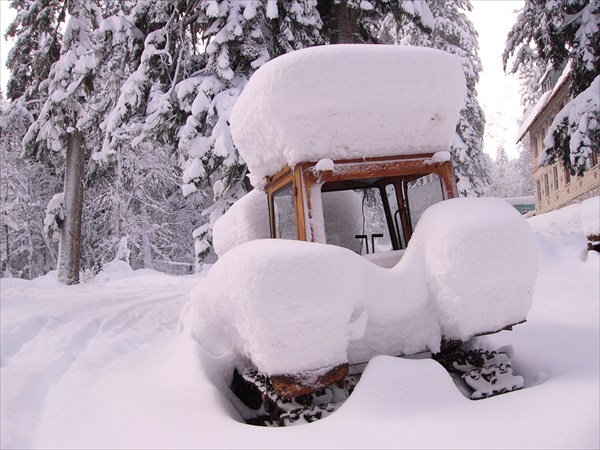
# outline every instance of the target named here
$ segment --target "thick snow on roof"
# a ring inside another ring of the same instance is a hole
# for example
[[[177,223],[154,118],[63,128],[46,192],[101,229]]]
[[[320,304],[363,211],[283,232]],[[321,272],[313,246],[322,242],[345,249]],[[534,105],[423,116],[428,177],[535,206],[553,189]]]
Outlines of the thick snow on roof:
[[[234,142],[248,166],[252,183],[259,188],[267,175],[272,175],[285,166],[305,161],[317,161],[323,158],[342,159],[450,150],[456,126],[466,93],[465,80],[461,64],[455,56],[435,49],[378,45],[330,45],[299,50],[274,59],[257,70],[240,96],[231,114],[231,129]]]
[[[539,115],[548,102],[550,98],[552,91],[544,92],[532,109],[530,110],[518,131],[517,138],[517,143],[521,140],[527,132],[531,126],[533,122]]]

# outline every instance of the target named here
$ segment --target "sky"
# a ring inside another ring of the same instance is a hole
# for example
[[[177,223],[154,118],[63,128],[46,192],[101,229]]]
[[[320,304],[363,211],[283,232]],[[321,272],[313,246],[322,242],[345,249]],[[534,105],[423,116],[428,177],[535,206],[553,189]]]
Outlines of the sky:
[[[521,117],[521,108],[519,102],[519,85],[515,77],[505,75],[502,68],[501,58],[507,33],[515,22],[517,16],[516,11],[523,6],[525,0],[472,0],[473,10],[469,15],[479,34],[479,55],[483,64],[483,71],[480,76],[480,82],[478,86],[479,100],[485,112],[487,123],[484,144],[484,151],[494,158],[498,147],[503,146],[510,158],[518,158],[518,150],[515,142],[518,129],[518,122]],[[14,18],[14,10],[9,8],[10,0],[0,0],[0,27],[2,34],[0,41],[0,86],[5,94],[9,74],[4,64],[11,44],[4,39],[5,30]]]
[[[522,116],[520,102],[519,84],[517,78],[512,75],[506,75],[503,70],[501,56],[504,50],[506,37],[518,17],[517,11],[524,6],[524,0],[474,0],[473,5],[473,10],[469,15],[479,35],[479,55],[482,61],[483,69],[477,89],[479,94],[478,98],[485,112],[487,124],[484,140],[484,151],[493,158],[499,146],[503,146],[510,158],[518,158],[518,150],[515,142],[519,127],[518,123]]]

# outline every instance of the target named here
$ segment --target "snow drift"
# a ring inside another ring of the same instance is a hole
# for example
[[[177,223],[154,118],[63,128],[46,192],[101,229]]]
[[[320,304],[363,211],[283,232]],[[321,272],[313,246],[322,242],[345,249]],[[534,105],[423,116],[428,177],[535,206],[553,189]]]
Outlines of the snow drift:
[[[213,225],[213,246],[215,251],[218,256],[224,255],[228,250],[245,242],[258,239],[266,239],[270,237],[267,195],[262,191],[255,189],[246,194],[234,203]]]
[[[173,336],[180,307],[187,301],[191,287],[203,282],[203,276],[173,276],[145,270],[123,270],[123,278],[95,280],[75,286],[59,285],[54,272],[34,280],[0,279],[1,360],[0,448],[318,448],[507,448],[599,448],[599,336],[600,259],[595,251],[585,260],[580,257],[586,242],[579,219],[581,205],[570,205],[568,215],[559,210],[526,220],[535,224],[540,257],[540,273],[536,280],[534,303],[526,325],[478,340],[489,348],[514,347],[513,368],[525,378],[525,389],[483,401],[471,402],[461,395],[442,366],[432,360],[378,357],[371,360],[352,396],[332,415],[312,425],[273,429],[245,425],[224,400],[225,393],[212,386],[199,359],[203,347],[184,334]]]
[[[267,63],[254,73],[231,112],[231,130],[233,139],[250,171],[250,179],[255,187],[261,187],[265,176],[272,175],[287,165],[292,166],[303,161],[317,161],[323,158],[344,159],[444,151],[450,149],[466,93],[465,79],[459,59],[445,52],[428,48],[373,45],[335,45],[309,48],[286,54]]]
[[[499,199],[463,199],[450,200],[433,206],[423,214],[403,258],[391,269],[380,268],[350,250],[330,245],[286,240],[256,240],[232,248],[217,261],[204,282],[192,291],[192,300],[182,314],[180,326],[193,336],[215,359],[207,364],[241,364],[242,359],[249,359],[263,374],[272,375],[308,373],[321,374],[342,362],[363,362],[379,354],[401,355],[428,350],[437,351],[442,337],[463,340],[480,333],[491,332],[524,320],[530,307],[537,268],[535,243],[529,226],[514,208]]]
[[[267,196],[262,190],[254,189],[235,202],[215,223],[213,227],[213,243],[216,254],[220,257],[234,247],[253,240],[270,238]],[[324,218],[324,223],[329,239],[328,243],[341,246],[359,252],[361,243],[355,239],[355,235],[360,229],[362,219],[361,198],[354,191],[343,191],[341,192],[332,192],[322,199],[324,208],[327,212]]]
[[[586,200],[581,203],[581,209],[580,216],[583,233],[587,236],[600,236],[600,197],[596,196]]]

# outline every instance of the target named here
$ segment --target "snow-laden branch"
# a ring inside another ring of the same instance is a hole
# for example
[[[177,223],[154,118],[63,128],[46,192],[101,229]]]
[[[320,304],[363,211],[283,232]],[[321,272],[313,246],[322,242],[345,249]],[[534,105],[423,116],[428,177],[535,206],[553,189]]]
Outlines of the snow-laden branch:
[[[557,114],[548,131],[544,140],[545,149],[540,160],[542,164],[552,164],[559,158],[570,163],[566,167],[572,167],[572,173],[581,174],[591,166],[591,160],[593,152],[598,153],[600,124],[600,74],[594,80],[588,88],[564,106],[562,110]]]

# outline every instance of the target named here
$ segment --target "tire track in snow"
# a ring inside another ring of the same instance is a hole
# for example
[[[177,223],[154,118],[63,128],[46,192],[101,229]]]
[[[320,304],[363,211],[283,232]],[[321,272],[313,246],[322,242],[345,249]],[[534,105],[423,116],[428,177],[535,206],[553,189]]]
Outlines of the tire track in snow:
[[[181,283],[152,286],[147,290],[141,289],[139,283],[108,283],[104,285],[82,285],[78,287],[58,287],[50,294],[44,290],[19,290],[26,298],[15,298],[14,302],[25,302],[30,298],[34,302],[56,302],[45,309],[31,308],[36,313],[24,319],[14,321],[3,331],[7,321],[3,319],[1,380],[2,386],[2,448],[30,446],[35,442],[35,431],[38,427],[48,398],[59,388],[69,388],[70,375],[86,371],[93,374],[132,352],[158,341],[168,339],[175,334],[179,311],[182,305],[187,299],[187,293],[196,280]],[[65,293],[64,298],[57,294],[56,289]],[[3,313],[6,308],[3,300]],[[5,291],[3,296],[11,292]]]
[[[8,330],[4,329],[0,332],[1,351],[0,358],[0,368],[5,366],[9,361],[11,357],[19,352],[23,346],[34,339],[50,321],[50,318],[46,317],[35,317],[16,327],[12,327]]]
[[[99,320],[93,320],[74,330],[62,330],[63,334],[59,336],[47,326],[32,340],[22,346],[20,351],[13,357],[9,365],[3,368],[1,385],[3,394],[2,407],[2,429],[14,431],[12,427],[6,426],[5,421],[13,419],[18,419],[24,429],[29,431],[35,429],[47,394],[52,387],[68,369],[74,360],[84,351],[90,340],[98,332],[100,325]],[[21,411],[18,418],[12,417],[12,411]],[[7,436],[3,436],[2,446],[6,447]],[[47,348],[51,348],[55,351],[48,353]],[[23,410],[29,411],[26,415],[21,414]],[[12,440],[9,434],[8,441]]]

